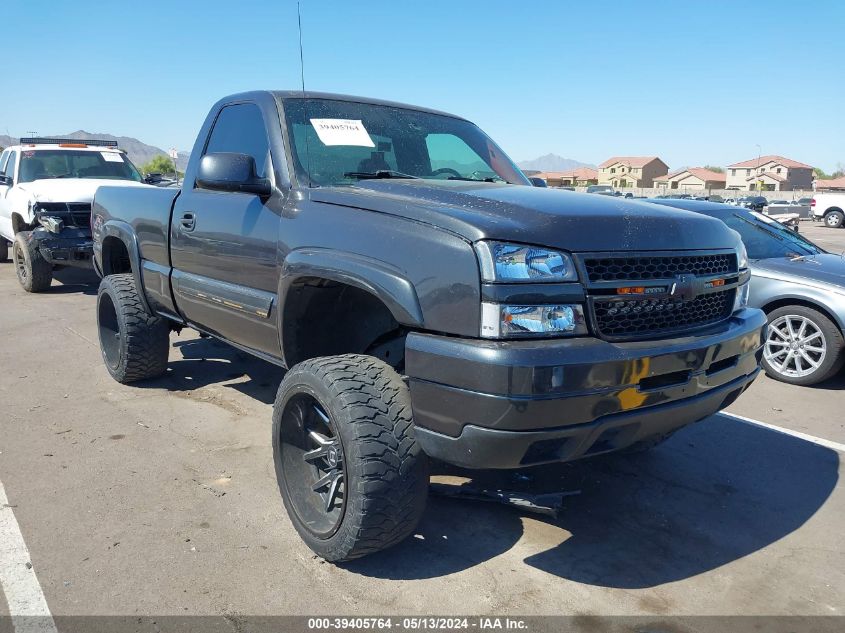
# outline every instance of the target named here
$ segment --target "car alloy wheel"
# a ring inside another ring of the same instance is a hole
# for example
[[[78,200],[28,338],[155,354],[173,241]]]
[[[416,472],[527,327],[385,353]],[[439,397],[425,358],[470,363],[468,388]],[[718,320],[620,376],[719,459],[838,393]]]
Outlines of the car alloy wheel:
[[[827,345],[824,335],[819,326],[805,316],[787,314],[777,318],[769,324],[764,354],[770,366],[781,375],[794,378],[809,376],[818,370],[824,361],[827,354]]]

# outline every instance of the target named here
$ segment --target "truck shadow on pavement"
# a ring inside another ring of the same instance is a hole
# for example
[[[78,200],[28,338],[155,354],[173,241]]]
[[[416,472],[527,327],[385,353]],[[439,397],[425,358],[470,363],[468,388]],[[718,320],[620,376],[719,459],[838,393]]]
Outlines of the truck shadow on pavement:
[[[183,359],[169,362],[167,372],[163,377],[137,384],[138,387],[176,391],[189,391],[216,384],[233,389],[265,404],[273,404],[278,387],[284,374],[282,368],[252,356],[229,345],[211,338],[198,338],[185,340],[176,340],[172,345],[178,349]]]
[[[466,570],[502,555],[514,567],[525,564],[563,579],[595,586],[632,589],[654,587],[707,572],[759,551],[802,527],[824,504],[838,482],[839,456],[835,451],[788,435],[719,415],[682,430],[652,452],[636,455],[611,455],[565,464],[516,471],[458,471],[448,468],[438,471],[460,476],[475,486],[521,493],[578,492],[566,498],[557,520],[492,503],[432,496],[416,534],[389,550],[343,565],[349,571],[366,576],[391,579],[435,578]],[[166,376],[138,386],[184,392],[217,383],[271,405],[285,370],[211,339],[176,340],[175,345],[183,359],[171,362]]]
[[[61,294],[80,293],[91,296],[97,296],[100,279],[92,268],[91,270],[70,267],[59,270],[55,270],[53,274],[54,281],[47,293],[54,294]]]
[[[390,550],[346,565],[348,570],[368,576],[409,579],[436,577],[466,569],[507,552],[533,567],[564,579],[595,586],[632,589],[652,587],[688,578],[719,567],[764,548],[800,528],[823,505],[838,481],[839,456],[835,451],[783,434],[718,415],[677,433],[671,440],[647,454],[611,456],[524,471],[528,478],[518,485],[512,473],[465,473],[484,486],[536,492],[581,491],[565,499],[564,509],[556,520],[492,504],[432,498],[418,535]]]

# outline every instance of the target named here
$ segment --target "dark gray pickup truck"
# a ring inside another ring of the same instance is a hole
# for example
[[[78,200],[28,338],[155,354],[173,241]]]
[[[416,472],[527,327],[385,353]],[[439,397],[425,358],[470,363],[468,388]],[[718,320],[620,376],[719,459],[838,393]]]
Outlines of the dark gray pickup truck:
[[[469,121],[440,112],[370,99],[302,92],[253,92],[225,98],[212,107],[196,141],[181,189],[100,187],[93,204],[94,260],[102,279],[97,308],[100,341],[107,370],[120,383],[152,378],[166,371],[170,332],[188,326],[288,369],[274,405],[272,439],[278,483],[291,520],[310,548],[329,561],[342,561],[383,549],[413,533],[427,497],[428,457],[469,468],[513,468],[570,460],[621,449],[642,450],[733,402],[758,374],[765,315],[747,307],[747,259],[739,236],[716,219],[638,202],[534,187],[491,139]]]

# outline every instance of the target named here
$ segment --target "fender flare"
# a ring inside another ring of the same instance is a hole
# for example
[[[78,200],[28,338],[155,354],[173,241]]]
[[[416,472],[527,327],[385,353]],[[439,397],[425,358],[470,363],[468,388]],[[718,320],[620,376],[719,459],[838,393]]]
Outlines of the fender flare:
[[[283,336],[285,304],[289,289],[298,278],[311,277],[327,279],[359,288],[378,298],[388,309],[399,324],[414,328],[423,328],[424,320],[416,290],[412,282],[403,275],[402,271],[386,263],[367,256],[325,248],[304,248],[291,251],[284,260],[281,268],[277,320],[280,342],[284,350]]]
[[[94,260],[96,272],[102,277],[104,277],[102,245],[106,237],[114,237],[120,240],[125,246],[129,256],[132,272],[141,301],[146,311],[151,315],[156,314],[152,310],[147,299],[143,283],[141,257],[137,236],[132,226],[124,221],[111,219],[104,222],[97,230],[97,236],[94,242]]]

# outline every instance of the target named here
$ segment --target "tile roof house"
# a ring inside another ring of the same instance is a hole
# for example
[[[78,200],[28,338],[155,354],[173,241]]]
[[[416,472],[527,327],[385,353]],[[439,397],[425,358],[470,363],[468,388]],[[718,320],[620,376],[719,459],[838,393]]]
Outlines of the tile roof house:
[[[812,187],[813,177],[813,168],[809,165],[777,155],[767,155],[733,164],[727,167],[727,176],[726,185],[727,189],[774,191],[808,190]]]
[[[828,190],[837,191],[845,191],[845,175],[840,177],[831,179],[816,179],[813,184],[816,191]]]
[[[726,177],[724,173],[717,172],[700,167],[694,167],[678,170],[665,176],[658,177],[654,179],[654,186],[659,188],[689,190],[697,190],[724,189],[726,185]]]
[[[572,170],[557,172],[540,172],[532,176],[544,179],[549,187],[572,186],[585,186],[597,184],[597,170],[589,167],[581,167]]]
[[[608,159],[599,165],[598,184],[622,188],[629,187],[652,187],[655,178],[667,174],[669,168],[662,160],[655,156],[637,157],[624,157],[618,156]]]

